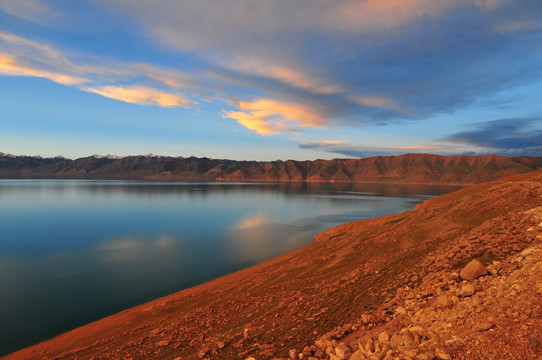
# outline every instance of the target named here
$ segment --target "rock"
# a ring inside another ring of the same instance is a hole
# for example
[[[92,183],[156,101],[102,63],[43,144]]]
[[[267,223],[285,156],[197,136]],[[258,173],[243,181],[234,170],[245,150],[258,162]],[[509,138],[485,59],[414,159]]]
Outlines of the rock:
[[[319,349],[315,351],[314,356],[317,358],[323,358],[325,355],[323,351],[324,350]]]
[[[400,306],[395,309],[395,313],[399,315],[405,315],[406,313],[406,311],[404,307]]]
[[[460,296],[465,297],[469,297],[475,294],[475,289],[473,285],[469,283],[464,285],[463,286],[460,292]]]
[[[357,350],[359,351],[354,352],[350,358],[350,360],[363,360],[367,359],[365,355],[363,354],[361,350]]]
[[[345,360],[350,359],[350,358],[352,354],[351,349],[347,347],[344,343],[340,343],[335,349],[335,353],[340,359]]]
[[[452,359],[451,356],[442,349],[440,348],[436,348],[435,351],[435,356],[437,359],[444,360],[450,360]]]
[[[163,340],[156,343],[156,345],[160,347],[168,346],[169,345],[169,341],[165,340]]]
[[[429,355],[425,353],[421,353],[421,354],[416,355],[415,359],[418,360],[430,360],[434,357],[431,355],[430,357]]]
[[[310,347],[306,346],[303,350],[302,353],[304,357],[305,358],[311,356],[312,354]]]
[[[289,350],[289,355],[291,360],[299,360],[299,354],[297,350],[298,349],[293,349]]]
[[[530,336],[529,341],[530,343],[533,348],[537,348],[538,344],[538,342],[535,338],[531,337]]]
[[[436,306],[439,308],[444,308],[448,306],[449,304],[448,298],[446,295],[443,295],[439,296],[436,302]]]
[[[403,345],[403,340],[401,336],[396,334],[395,334],[391,337],[390,344],[391,348],[393,349],[397,349],[398,347]]]
[[[402,335],[402,339],[404,346],[408,348],[412,348],[416,346],[415,341],[414,343],[414,338],[411,334],[405,333],[407,334]]]
[[[381,343],[389,342],[389,336],[386,331],[384,331],[380,333],[378,337],[378,341]]]
[[[460,275],[462,279],[470,281],[475,279],[479,277],[480,276],[488,274],[488,271],[480,261],[476,259],[475,259],[470,262],[461,270]]]
[[[484,322],[480,322],[475,325],[475,330],[478,331],[486,331],[494,327],[494,324],[490,322],[486,321],[482,321]]]

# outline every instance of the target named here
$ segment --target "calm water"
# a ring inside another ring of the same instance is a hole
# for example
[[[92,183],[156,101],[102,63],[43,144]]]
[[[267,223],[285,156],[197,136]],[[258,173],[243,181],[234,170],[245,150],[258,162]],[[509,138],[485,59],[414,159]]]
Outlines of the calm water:
[[[220,276],[303,246],[313,241],[313,236],[326,228],[348,221],[385,215],[412,209],[417,203],[435,195],[455,190],[449,187],[355,184],[261,184],[177,183],[110,181],[0,180],[0,356],[20,348],[129,307]]]

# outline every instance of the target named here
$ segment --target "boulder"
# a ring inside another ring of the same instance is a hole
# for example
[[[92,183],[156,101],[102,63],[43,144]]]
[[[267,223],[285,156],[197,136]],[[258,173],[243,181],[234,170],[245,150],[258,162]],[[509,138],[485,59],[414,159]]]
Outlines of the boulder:
[[[475,259],[470,262],[461,270],[460,275],[462,279],[470,281],[475,279],[479,277],[480,276],[488,274],[488,271],[480,261],[476,259]]]

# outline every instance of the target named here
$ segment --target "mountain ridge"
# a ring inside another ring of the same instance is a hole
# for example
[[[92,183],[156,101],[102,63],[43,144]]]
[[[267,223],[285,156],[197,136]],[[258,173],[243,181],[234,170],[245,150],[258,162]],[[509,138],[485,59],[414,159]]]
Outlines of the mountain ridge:
[[[494,180],[503,176],[524,173],[542,168],[542,157],[506,157],[494,155],[469,156],[465,155],[447,156],[428,154],[406,154],[395,156],[380,156],[356,159],[309,160],[301,161],[295,160],[258,162],[190,157],[179,157],[144,155],[122,157],[94,155],[73,160],[60,157],[52,158],[7,155],[0,152],[0,178],[106,179],[147,180],[224,181],[293,182],[395,182],[428,184],[432,183],[455,184],[474,184]]]

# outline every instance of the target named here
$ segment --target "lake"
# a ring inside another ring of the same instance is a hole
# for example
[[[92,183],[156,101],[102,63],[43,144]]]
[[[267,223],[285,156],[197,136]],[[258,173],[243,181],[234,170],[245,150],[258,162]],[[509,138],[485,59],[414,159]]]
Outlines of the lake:
[[[0,180],[0,356],[127,308],[218,277],[301,247],[313,241],[313,236],[329,227],[349,221],[374,217],[410,210],[418,203],[434,196],[452,191],[458,187],[379,184],[323,184],[289,183],[276,184],[244,183],[207,183],[81,180]]]

